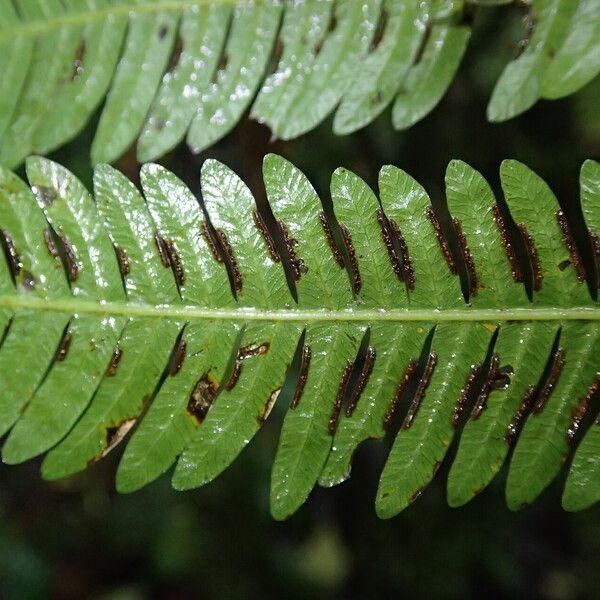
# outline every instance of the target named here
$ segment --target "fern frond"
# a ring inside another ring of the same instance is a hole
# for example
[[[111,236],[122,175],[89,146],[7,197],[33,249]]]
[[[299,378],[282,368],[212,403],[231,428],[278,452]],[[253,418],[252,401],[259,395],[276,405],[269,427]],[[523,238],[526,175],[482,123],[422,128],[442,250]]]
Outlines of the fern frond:
[[[130,436],[117,473],[117,489],[133,492],[174,466],[173,486],[182,490],[204,485],[225,470],[259,430],[277,402],[287,408],[272,474],[271,504],[274,517],[287,518],[304,502],[315,484],[334,486],[349,477],[353,453],[368,438],[394,438],[381,478],[376,504],[378,514],[388,518],[409,505],[430,481],[460,429],[460,441],[448,480],[448,500],[454,506],[468,501],[491,481],[513,447],[506,492],[511,509],[533,501],[554,478],[576,443],[581,440],[570,467],[563,503],[571,511],[600,500],[598,425],[589,425],[600,380],[600,312],[596,301],[600,243],[600,164],[587,160],[581,171],[581,202],[588,232],[585,251],[596,257],[587,274],[569,222],[545,181],[518,161],[504,161],[500,173],[505,202],[497,203],[488,182],[464,162],[451,161],[446,172],[447,219],[443,207],[434,209],[427,192],[403,170],[385,165],[379,174],[379,199],[361,178],[342,168],[332,174],[333,215],[326,212],[307,178],[284,158],[270,154],[264,161],[264,180],[271,212],[259,210],[250,191],[234,172],[215,160],[205,161],[201,174],[203,206],[179,179],[159,165],[145,164],[141,173],[142,194],[121,173],[104,164],[94,170],[94,199],[68,170],[44,158],[27,159],[28,186],[8,170],[0,169],[0,228],[5,260],[0,260],[0,315],[5,332],[0,343],[0,433],[9,433],[2,450],[4,463],[17,464],[47,451],[41,471],[49,480],[80,471]]]
[[[426,0],[377,0],[366,3],[355,0],[314,0],[301,2],[213,0],[77,1],[0,0],[0,163],[13,168],[32,152],[45,154],[75,137],[105,99],[92,147],[93,163],[113,162],[137,141],[137,155],[141,162],[159,158],[185,138],[193,152],[200,152],[227,134],[250,107],[251,117],[269,126],[276,138],[292,139],[314,128],[335,110],[334,133],[348,134],[368,124],[390,105],[395,129],[409,128],[434,108],[452,81],[466,49],[471,32],[472,10],[475,5],[508,4],[503,0]],[[487,113],[491,121],[502,121],[525,111],[540,98],[557,98],[575,92],[600,72],[600,6],[596,0],[534,0],[527,9],[530,39],[523,40],[521,54],[507,66],[495,88]]]

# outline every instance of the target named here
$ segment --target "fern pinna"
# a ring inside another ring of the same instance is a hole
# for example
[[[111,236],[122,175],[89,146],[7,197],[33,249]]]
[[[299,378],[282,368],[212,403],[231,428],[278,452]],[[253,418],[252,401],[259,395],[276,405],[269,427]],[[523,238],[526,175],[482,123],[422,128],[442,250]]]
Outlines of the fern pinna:
[[[464,504],[487,485],[514,447],[505,489],[511,509],[532,502],[554,478],[576,443],[563,497],[566,510],[582,509],[600,499],[600,426],[591,424],[600,368],[600,311],[595,301],[600,251],[600,164],[588,160],[581,170],[581,202],[589,235],[584,238],[596,260],[593,273],[586,273],[570,225],[548,185],[522,163],[506,160],[499,170],[505,202],[497,203],[489,185],[479,173],[461,161],[451,161],[446,174],[446,194],[453,227],[445,227],[424,189],[404,171],[387,165],[379,173],[379,200],[363,180],[348,170],[337,169],[331,179],[332,214],[327,213],[305,175],[281,157],[269,154],[264,161],[264,180],[271,211],[259,210],[249,189],[227,166],[210,159],[201,171],[202,207],[184,184],[163,167],[148,163],[141,170],[143,196],[127,178],[106,164],[95,168],[93,197],[68,170],[44,158],[27,160],[29,187],[9,170],[0,169],[0,227],[5,259],[0,262],[0,312],[4,333],[0,348],[0,433],[9,432],[1,452],[5,463],[19,463],[47,451],[41,473],[49,479],[67,476],[102,458],[126,437],[130,437],[117,472],[117,489],[132,492],[159,476],[175,464],[173,487],[186,490],[207,483],[224,470],[256,434],[277,403],[286,412],[272,474],[271,505],[275,518],[288,517],[303,503],[316,483],[330,487],[348,478],[353,454],[364,439],[392,436],[394,441],[381,477],[375,508],[381,517],[393,516],[413,501],[433,477],[459,428],[463,430],[447,484],[450,505]]]
[[[78,134],[105,99],[91,151],[93,163],[112,162],[136,142],[139,161],[156,160],[184,139],[195,153],[207,148],[227,134],[250,107],[251,117],[269,126],[275,138],[292,139],[312,129],[334,112],[333,127],[336,134],[347,134],[364,127],[390,106],[394,129],[406,129],[428,114],[438,103],[455,76],[467,47],[478,5],[511,4],[511,0],[238,0],[0,0],[0,163],[14,168],[30,153],[46,154]],[[490,121],[504,121],[530,108],[540,98],[552,99],[574,93],[600,72],[600,3],[596,0],[514,0],[524,12],[525,25],[518,52],[499,78],[488,107]]]

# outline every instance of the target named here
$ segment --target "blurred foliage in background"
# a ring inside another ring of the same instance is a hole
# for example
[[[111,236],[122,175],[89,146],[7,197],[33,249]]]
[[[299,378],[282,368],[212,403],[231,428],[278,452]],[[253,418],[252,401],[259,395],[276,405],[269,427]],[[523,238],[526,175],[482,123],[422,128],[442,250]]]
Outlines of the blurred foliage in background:
[[[466,507],[450,510],[445,502],[444,469],[415,505],[390,522],[376,519],[372,502],[389,441],[368,443],[357,454],[352,479],[334,490],[316,490],[307,504],[289,521],[277,524],[268,514],[269,473],[277,442],[280,421],[275,413],[256,439],[227,472],[209,486],[185,494],[171,490],[168,475],[136,494],[122,497],[114,492],[114,477],[119,451],[79,476],[49,485],[41,480],[36,462],[0,470],[0,599],[38,598],[115,600],[209,598],[375,598],[398,594],[415,598],[542,598],[551,600],[600,598],[600,505],[578,514],[567,514],[560,509],[561,480],[556,482],[534,506],[512,514],[504,505],[502,477]],[[330,174],[337,166],[349,167],[375,186],[379,168],[388,162],[408,170],[433,196],[441,194],[444,170],[450,158],[462,158],[498,185],[498,168],[502,158],[519,158],[545,178],[566,206],[578,193],[578,171],[584,158],[600,159],[600,79],[570,98],[555,102],[541,102],[523,116],[498,126],[487,123],[484,110],[495,81],[525,31],[519,10],[479,10],[475,34],[460,72],[440,106],[421,123],[402,135],[391,130],[387,113],[368,128],[350,137],[333,137],[330,122],[295,142],[270,142],[269,130],[246,120],[232,134],[204,155],[192,156],[184,146],[162,160],[198,193],[200,164],[208,156],[218,158],[238,172],[259,198],[262,194],[260,165],[265,152],[280,152],[307,173],[322,196],[327,195]],[[88,155],[94,122],[84,134],[53,156],[92,186]],[[135,181],[139,175],[133,152],[117,165]]]

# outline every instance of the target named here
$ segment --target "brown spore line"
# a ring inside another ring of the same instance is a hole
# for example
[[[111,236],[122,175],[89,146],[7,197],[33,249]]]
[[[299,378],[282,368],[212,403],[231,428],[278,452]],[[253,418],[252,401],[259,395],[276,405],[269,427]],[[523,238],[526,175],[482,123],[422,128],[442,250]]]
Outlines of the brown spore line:
[[[498,205],[494,203],[492,207],[493,217],[499,232],[502,244],[510,266],[513,280],[518,283],[523,283],[524,281],[523,273],[518,261],[514,247],[511,242],[506,222],[502,214]]]
[[[559,347],[554,354],[549,375],[537,398],[532,410],[534,414],[539,414],[542,410],[552,393],[558,381],[564,365],[565,359],[563,349]]]
[[[362,286],[362,282],[355,248],[349,231],[345,224],[341,223],[339,225],[342,237],[348,256],[350,264],[350,270],[352,281],[353,290],[356,295],[358,295]]]
[[[432,206],[428,206],[426,210],[426,214],[432,225],[435,236],[436,237],[443,257],[451,273],[455,275],[458,273],[457,268],[446,238],[443,233],[440,222]]]
[[[305,344],[302,349],[302,355],[299,376],[294,392],[290,406],[291,410],[296,409],[300,401],[308,376],[311,358],[311,350],[310,346]]]
[[[569,253],[570,259],[570,264],[572,264],[575,270],[577,277],[580,282],[584,282],[586,275],[584,265],[569,227],[568,221],[563,211],[560,209],[556,211],[556,218],[563,237],[563,242]]]
[[[339,415],[348,383],[353,367],[353,361],[347,361],[343,371],[341,380],[338,389],[331,414],[328,423],[328,433],[332,436],[335,432]]]
[[[571,421],[567,433],[567,439],[569,443],[573,441],[589,408],[592,399],[600,388],[600,374],[596,374],[595,378],[592,384],[588,389],[586,394],[571,411]]]
[[[331,227],[327,218],[324,212],[319,212],[319,220],[321,224],[325,237],[327,243],[338,266],[343,269],[345,265],[344,259],[335,241]]]
[[[482,363],[478,363],[473,366],[468,376],[466,381],[461,390],[460,395],[455,407],[451,421],[452,426],[455,430],[459,423],[469,397],[472,392],[477,378],[480,374],[482,369]]]
[[[528,230],[525,225],[521,223],[517,226],[520,232],[528,253],[533,273],[533,290],[538,291],[541,289],[543,280],[543,274],[536,245],[533,237]]]
[[[355,386],[351,393],[348,405],[345,411],[345,416],[350,417],[354,411],[372,373],[374,367],[376,356],[376,349],[372,346],[368,346],[364,362],[362,368]]]
[[[474,260],[461,224],[460,220],[456,218],[453,218],[453,225],[457,235],[458,242],[467,271],[469,297],[472,297],[476,295],[479,287],[478,277],[476,272]]]
[[[495,390],[504,390],[511,384],[511,376],[514,372],[513,366],[509,365],[500,366],[500,356],[496,353],[492,353],[489,369],[481,390],[478,396],[470,416],[470,420],[477,420],[481,415],[487,406],[487,402],[492,391]]]
[[[64,248],[67,266],[69,280],[74,283],[77,279],[80,271],[80,269],[74,249],[67,237],[63,234],[59,234],[59,238],[60,238]]]
[[[225,232],[221,229],[215,229],[215,233],[219,241],[225,256],[227,266],[232,278],[234,289],[236,293],[240,293],[242,290],[242,277],[237,260]]]
[[[418,368],[418,362],[415,360],[411,360],[406,367],[387,410],[382,423],[383,430],[388,431],[391,425],[393,417],[395,413],[406,388],[411,378]]]
[[[157,232],[156,232],[154,236],[154,241],[157,248],[162,265],[166,268],[170,268],[171,266],[170,260],[164,238]]]
[[[424,372],[418,386],[402,425],[402,429],[410,429],[419,410],[427,389],[430,384],[437,362],[437,353],[433,352],[430,352],[427,361]]]
[[[508,444],[512,445],[526,416],[531,408],[537,393],[536,386],[529,386],[521,402],[508,427],[505,438]]]
[[[22,265],[20,257],[17,252],[11,236],[6,231],[2,231],[3,244],[8,261],[10,271],[13,279],[16,279],[22,269]]]
[[[276,245],[274,240],[263,217],[256,209],[252,214],[255,225],[265,242],[269,255],[274,262],[281,262],[281,259],[277,251]]]
[[[278,219],[277,221],[277,225],[283,240],[284,245],[287,251],[292,271],[292,277],[294,281],[298,281],[302,275],[308,272],[308,269],[303,260],[297,256],[296,249],[298,243],[296,239],[292,238],[286,225],[283,221]]]

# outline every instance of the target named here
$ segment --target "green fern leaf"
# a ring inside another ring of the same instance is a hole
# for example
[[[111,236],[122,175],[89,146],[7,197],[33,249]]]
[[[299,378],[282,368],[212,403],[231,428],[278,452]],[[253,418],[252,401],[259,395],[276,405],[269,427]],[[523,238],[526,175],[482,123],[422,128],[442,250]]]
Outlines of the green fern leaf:
[[[136,142],[139,161],[157,160],[185,138],[193,152],[200,152],[226,135],[249,108],[251,117],[269,126],[275,138],[292,139],[313,129],[334,112],[333,131],[343,135],[363,128],[390,106],[393,126],[398,130],[410,127],[435,108],[455,76],[469,42],[473,7],[509,3],[505,0],[378,0],[366,3],[355,0],[313,0],[304,2],[208,0],[88,0],[80,1],[0,0],[0,163],[13,169],[30,153],[47,154],[76,136],[104,102],[90,153],[94,163],[115,161]],[[540,98],[557,98],[575,92],[600,72],[600,9],[596,0],[533,0],[527,8],[528,36],[521,44],[523,52],[507,65],[494,90],[487,112],[491,122],[509,119],[529,108]]]
[[[587,160],[581,171],[581,204],[596,264],[584,264],[571,232],[573,226],[542,179],[521,163],[505,160],[499,173],[505,202],[498,204],[486,179],[465,163],[452,160],[446,172],[447,213],[408,173],[388,165],[380,171],[378,196],[354,173],[338,168],[331,180],[332,213],[327,211],[305,175],[279,155],[265,157],[263,174],[271,212],[258,209],[251,192],[235,173],[216,160],[205,161],[201,171],[202,204],[175,175],[154,163],[143,166],[141,176],[142,195],[121,173],[104,164],[95,169],[93,198],[71,172],[44,158],[27,159],[28,186],[7,169],[0,169],[0,228],[4,258],[0,263],[0,432],[8,434],[2,450],[4,463],[15,464],[45,453],[42,475],[51,480],[80,471],[128,439],[117,473],[117,489],[126,492],[139,489],[173,467],[173,487],[186,490],[210,482],[230,465],[261,428],[276,404],[286,410],[272,472],[271,509],[278,520],[294,513],[316,485],[336,486],[350,475],[353,454],[365,440],[388,438],[392,445],[380,479],[375,508],[381,517],[391,517],[412,503],[431,480],[456,437],[461,437],[448,479],[448,502],[462,505],[487,486],[512,451],[505,494],[511,509],[532,502],[551,482],[572,453],[563,501],[567,510],[578,510],[600,500],[598,424],[592,424],[600,378],[600,314],[597,303],[600,209],[600,164]]]

